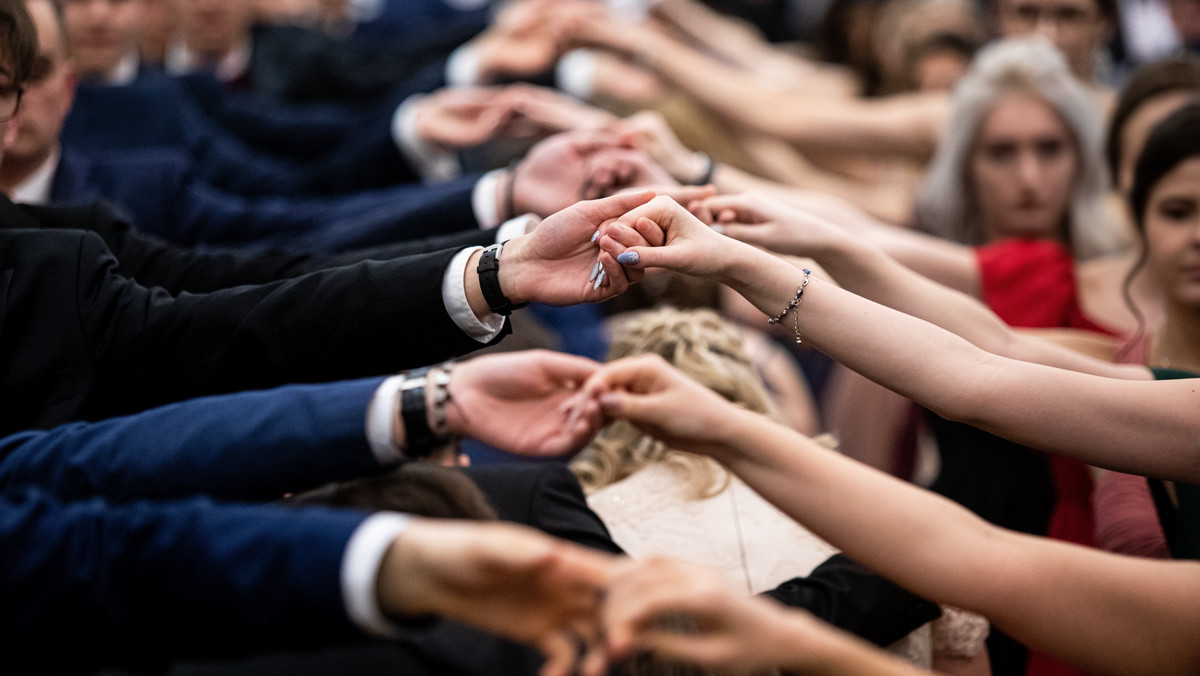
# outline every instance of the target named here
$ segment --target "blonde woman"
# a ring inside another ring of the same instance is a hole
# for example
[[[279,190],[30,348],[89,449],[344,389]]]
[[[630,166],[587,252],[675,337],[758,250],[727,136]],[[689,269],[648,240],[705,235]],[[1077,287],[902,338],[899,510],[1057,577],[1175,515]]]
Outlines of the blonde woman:
[[[635,560],[663,554],[716,569],[747,593],[764,592],[795,576],[807,574],[838,550],[774,507],[717,462],[709,458],[671,448],[622,420],[604,428],[571,465],[588,495],[589,504],[606,523],[614,540]],[[711,311],[663,309],[634,314],[616,325],[610,348],[610,359],[655,353],[731,403],[784,424],[743,345],[741,331]],[[986,654],[982,648],[988,625],[981,617],[947,609],[943,619],[917,630],[891,647],[893,651],[924,667],[937,666],[945,670],[986,669]]]

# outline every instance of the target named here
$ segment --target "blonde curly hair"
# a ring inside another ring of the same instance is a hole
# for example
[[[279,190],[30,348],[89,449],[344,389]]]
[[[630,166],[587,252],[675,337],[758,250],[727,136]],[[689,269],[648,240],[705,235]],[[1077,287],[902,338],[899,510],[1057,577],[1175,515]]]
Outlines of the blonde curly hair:
[[[615,322],[608,356],[609,360],[649,353],[657,354],[695,380],[735,403],[778,420],[782,420],[753,363],[744,350],[740,330],[710,310],[680,310],[669,307],[633,313]],[[600,431],[591,444],[578,454],[569,466],[589,494],[629,476],[652,463],[667,463],[678,468],[687,479],[686,492],[693,499],[708,498],[724,490],[730,480],[727,472],[716,462],[708,458],[667,448],[664,444],[642,433],[625,421],[617,421]]]

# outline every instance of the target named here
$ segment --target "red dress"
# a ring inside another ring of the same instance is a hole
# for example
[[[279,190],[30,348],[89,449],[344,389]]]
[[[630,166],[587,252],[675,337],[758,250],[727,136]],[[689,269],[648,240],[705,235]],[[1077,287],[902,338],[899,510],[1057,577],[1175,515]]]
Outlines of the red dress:
[[[1041,240],[1007,240],[977,248],[976,255],[980,273],[982,299],[993,311],[1011,326],[1030,328],[1066,328],[1090,330],[1107,335],[1115,334],[1085,317],[1079,305],[1073,258],[1068,250],[1059,243]],[[1055,454],[1048,457],[1056,498],[1047,533],[1047,537],[1095,547],[1095,527],[1092,503],[1092,483],[1090,471],[1085,463]],[[1086,673],[1031,650],[1025,674],[1064,676]]]

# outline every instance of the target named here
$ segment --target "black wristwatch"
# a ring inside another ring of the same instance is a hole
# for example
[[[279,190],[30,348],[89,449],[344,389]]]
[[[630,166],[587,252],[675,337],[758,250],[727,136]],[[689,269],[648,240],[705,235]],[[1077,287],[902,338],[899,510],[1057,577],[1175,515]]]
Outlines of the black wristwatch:
[[[494,244],[484,249],[477,266],[477,272],[482,293],[492,312],[500,315],[507,316],[517,309],[527,306],[529,303],[514,304],[504,295],[499,282],[498,273],[502,244]]]

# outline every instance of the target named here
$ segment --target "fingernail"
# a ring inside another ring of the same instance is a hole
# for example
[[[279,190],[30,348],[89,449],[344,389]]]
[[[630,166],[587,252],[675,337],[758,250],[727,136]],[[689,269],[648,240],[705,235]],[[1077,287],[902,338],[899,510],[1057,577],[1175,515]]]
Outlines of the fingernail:
[[[594,282],[596,278],[601,271],[602,270],[602,266],[600,262],[596,262],[594,265],[589,278],[589,282]]]
[[[617,256],[617,261],[622,264],[637,264],[640,260],[640,255],[635,251],[626,251]]]
[[[591,239],[591,243],[595,243],[598,239],[600,236],[600,232],[599,230],[595,231]]]
[[[599,274],[596,278],[593,285],[593,290],[597,290],[602,283],[606,275],[606,271],[601,270]]]
[[[725,230],[724,226],[719,224],[713,224],[711,227],[712,230],[717,233],[723,235]]]

